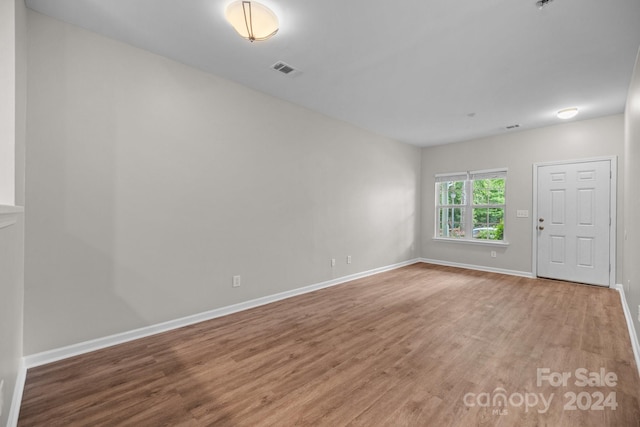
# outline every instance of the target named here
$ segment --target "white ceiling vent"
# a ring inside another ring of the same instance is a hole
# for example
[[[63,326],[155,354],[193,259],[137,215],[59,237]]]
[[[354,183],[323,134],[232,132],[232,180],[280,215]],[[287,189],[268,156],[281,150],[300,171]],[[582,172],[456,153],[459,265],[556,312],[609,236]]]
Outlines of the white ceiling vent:
[[[276,62],[273,66],[272,64],[272,69],[278,71],[283,74],[288,75],[296,74],[299,71],[292,67],[292,66],[281,61]]]

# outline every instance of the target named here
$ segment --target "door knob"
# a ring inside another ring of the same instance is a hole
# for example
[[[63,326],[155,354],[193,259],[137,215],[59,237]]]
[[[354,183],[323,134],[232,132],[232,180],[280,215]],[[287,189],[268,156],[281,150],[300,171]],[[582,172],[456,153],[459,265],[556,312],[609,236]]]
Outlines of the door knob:
[[[538,229],[542,231],[543,229],[544,231],[544,226],[539,226]]]
[[[544,222],[544,218],[539,218],[539,222],[542,222],[540,223]]]

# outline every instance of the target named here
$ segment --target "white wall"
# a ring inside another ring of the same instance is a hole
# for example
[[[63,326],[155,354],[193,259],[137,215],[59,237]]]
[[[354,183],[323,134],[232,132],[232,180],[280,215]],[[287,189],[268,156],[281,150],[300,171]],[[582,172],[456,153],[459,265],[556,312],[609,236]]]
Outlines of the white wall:
[[[624,269],[622,283],[625,289],[625,293],[635,327],[636,332],[640,334],[640,323],[638,319],[638,307],[640,303],[640,213],[640,191],[638,185],[640,180],[640,54],[639,53],[629,91],[625,112],[625,182],[630,184],[625,185],[625,202],[624,209],[626,221],[625,227],[624,252]]]
[[[1,90],[0,103],[0,205],[15,205],[15,199],[15,129],[16,123],[15,119],[16,65],[16,33],[15,10],[15,0],[0,0],[0,86]]]
[[[24,221],[21,213],[16,213],[12,205],[23,202],[24,198],[23,176],[24,172],[26,84],[24,72],[26,67],[26,10],[23,0],[0,0],[0,254],[0,381],[3,385],[0,391],[0,425],[6,425],[23,354],[24,243]],[[8,219],[17,223],[5,227]]]
[[[415,258],[419,255],[420,150],[370,133],[169,60],[29,11],[27,230],[25,310],[25,355],[56,348]],[[242,275],[242,287],[231,288],[232,275]],[[337,258],[337,266],[331,269],[330,258]],[[353,256],[353,264],[346,264],[346,255]]]
[[[423,212],[422,231],[422,254],[424,258],[528,273],[532,272],[533,163],[614,155],[618,156],[619,188],[622,188],[623,167],[622,160],[624,141],[623,115],[617,115],[597,119],[571,122],[555,126],[506,134],[465,142],[425,148],[422,153],[422,208]],[[510,243],[507,249],[467,244],[434,241],[434,174],[496,168],[508,167],[507,190],[507,210],[505,222],[505,237]],[[622,229],[623,198],[619,189],[618,206],[618,277],[621,277]],[[516,218],[516,210],[529,210],[530,218]],[[489,257],[492,250],[497,252],[497,258]]]
[[[15,4],[16,35],[15,40],[16,47],[15,52],[15,141],[14,153],[15,157],[14,170],[15,174],[14,185],[14,189],[15,205],[24,206],[25,200],[25,178],[26,144],[27,86],[27,9],[23,0],[14,0]]]

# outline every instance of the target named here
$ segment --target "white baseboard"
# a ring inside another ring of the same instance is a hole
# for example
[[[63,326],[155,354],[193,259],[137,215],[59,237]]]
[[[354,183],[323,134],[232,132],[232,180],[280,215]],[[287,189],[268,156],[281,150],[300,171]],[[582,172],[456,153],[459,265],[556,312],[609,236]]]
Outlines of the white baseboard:
[[[617,284],[615,288],[620,294],[623,309],[627,325],[636,364],[636,367],[640,375],[640,343],[639,343],[634,324],[630,309],[627,302],[624,290],[624,286],[621,284]]]
[[[474,270],[497,273],[515,276],[531,278],[536,277],[530,272],[525,272],[491,267],[474,265],[468,264],[438,260],[422,258],[420,260],[421,262],[445,266],[455,267]]]
[[[24,359],[25,358],[21,359],[15,384],[10,408],[8,416],[7,427],[15,427],[17,426],[24,388],[26,377],[27,368],[26,368]]]
[[[138,339],[201,322],[296,296],[337,285],[350,281],[421,262],[418,258],[411,260],[354,274],[260,298],[169,321],[80,343],[30,355],[24,357],[26,368],[32,368],[82,354]]]

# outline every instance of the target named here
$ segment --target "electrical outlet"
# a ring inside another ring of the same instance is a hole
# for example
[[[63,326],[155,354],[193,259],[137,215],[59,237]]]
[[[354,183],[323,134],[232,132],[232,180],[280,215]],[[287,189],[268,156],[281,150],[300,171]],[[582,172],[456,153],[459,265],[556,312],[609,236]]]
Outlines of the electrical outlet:
[[[335,259],[331,259],[331,267],[335,267],[336,263],[336,260]]]
[[[492,258],[496,258],[497,256],[497,255],[496,251],[491,251],[491,254],[490,254]]]
[[[232,287],[240,287],[241,285],[241,276],[239,275],[235,275],[237,276],[233,276],[232,285]]]
[[[351,264],[352,262],[352,258],[349,254],[349,256],[347,256],[347,264]]]

